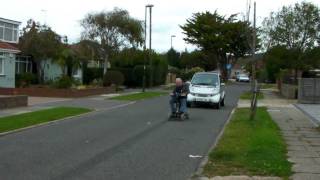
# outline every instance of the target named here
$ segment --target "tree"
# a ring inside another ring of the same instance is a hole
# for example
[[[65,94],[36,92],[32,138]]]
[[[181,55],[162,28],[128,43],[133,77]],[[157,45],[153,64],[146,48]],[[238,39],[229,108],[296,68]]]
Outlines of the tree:
[[[281,69],[285,69],[289,68],[287,61],[290,55],[290,53],[288,49],[286,47],[282,46],[277,46],[270,49],[269,50],[265,55],[264,59],[266,63],[266,68],[269,80],[276,81],[274,80],[278,79],[280,74],[279,74]]]
[[[297,3],[293,6],[283,6],[279,12],[272,12],[269,17],[264,19],[263,26],[263,33],[264,37],[267,37],[264,42],[264,46],[267,48],[280,45],[280,46],[284,46],[289,49],[294,48],[303,52],[308,49],[313,48],[320,39],[320,11],[318,7],[311,3],[307,2],[302,2],[301,4]]]
[[[68,45],[62,45],[59,50],[58,57],[55,61],[56,61],[56,63],[60,65],[63,75],[67,75],[68,77],[72,78],[73,72],[76,69],[74,68],[79,68],[81,63],[80,64],[80,60],[77,57],[76,52]]]
[[[236,59],[245,55],[249,53],[251,49],[249,45],[248,33],[252,32],[252,30],[249,26],[249,23],[237,20],[236,15],[232,15],[227,18],[218,14],[216,10],[213,14],[209,12],[201,13],[196,13],[189,19],[187,19],[187,23],[181,27],[184,33],[187,37],[183,39],[188,43],[192,44],[197,45],[200,49],[207,57],[208,60],[212,58],[216,59],[225,76],[226,74],[227,54],[232,54]]]
[[[143,31],[142,22],[133,18],[129,15],[128,11],[116,8],[112,11],[106,12],[104,11],[96,13],[91,13],[87,15],[81,22],[83,29],[82,35],[83,39],[86,39],[98,41],[102,49],[104,49],[104,57],[105,61],[104,66],[104,73],[106,73],[108,61],[110,57],[122,47],[130,46],[135,47],[140,46],[143,42]]]
[[[181,67],[188,69],[190,69],[196,67],[200,67],[205,70],[207,71],[214,70],[217,68],[217,61],[215,57],[216,56],[210,55],[208,56],[201,51],[199,50],[194,50],[196,51],[188,52],[186,52],[188,51],[181,53]]]
[[[23,54],[30,55],[36,63],[37,67],[37,72],[38,80],[39,82],[43,82],[43,69],[41,61],[49,59],[54,59],[58,54],[58,50],[61,44],[61,37],[56,33],[49,27],[35,22],[34,20],[30,19],[27,23],[26,27],[23,28],[21,37],[20,38],[19,43],[19,47],[21,50]]]
[[[175,67],[180,68],[181,64],[180,57],[180,53],[176,51],[172,48],[167,52],[167,60],[169,65]]]
[[[306,2],[297,3],[293,6],[283,6],[279,12],[272,12],[269,17],[264,20],[263,25],[263,36],[265,37],[264,44],[265,48],[267,49],[278,46],[283,46],[292,53],[290,54],[295,54],[295,56],[291,56],[289,60],[287,58],[288,68],[295,70],[295,81],[297,81],[298,70],[303,70],[309,67],[303,57],[307,50],[312,49],[319,43],[320,37],[320,9],[312,3]]]
[[[320,47],[316,47],[312,49],[308,49],[305,54],[303,58],[303,62],[305,62],[306,69],[310,69],[314,68],[315,69],[319,69],[320,67]]]
[[[75,52],[77,57],[82,63],[86,63],[89,61],[99,60],[103,59],[103,50],[100,46],[100,45],[97,41],[87,40],[81,40],[81,41],[75,44],[71,45],[71,47],[74,51]]]

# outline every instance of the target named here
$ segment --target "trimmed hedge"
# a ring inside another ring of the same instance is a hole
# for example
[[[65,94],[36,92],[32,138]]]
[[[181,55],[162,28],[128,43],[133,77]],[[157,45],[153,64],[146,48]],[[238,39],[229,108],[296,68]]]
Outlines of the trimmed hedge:
[[[84,68],[83,71],[83,84],[90,84],[97,80],[102,79],[103,75],[103,68]]]
[[[27,73],[17,74],[16,73],[15,79],[16,87],[28,87],[32,84],[36,84],[37,83],[37,79],[36,75],[32,73],[26,72]]]
[[[53,85],[53,87],[61,89],[66,89],[70,88],[73,84],[74,82],[73,78],[70,77],[66,75],[64,75],[60,77],[55,80],[52,85]]]
[[[110,60],[111,64],[111,70],[113,70],[122,72],[125,78],[124,85],[132,87],[142,86],[143,76],[143,68],[144,62],[146,65],[146,81],[148,86],[150,82],[150,68],[149,63],[150,63],[148,59],[144,59],[144,55],[145,55],[143,51],[136,49],[132,48],[130,49],[125,49],[115,56]],[[168,69],[168,64],[166,60],[166,56],[162,55],[152,52],[151,57],[153,64],[153,85],[159,85],[165,82]]]
[[[105,75],[104,76],[103,81],[103,85],[105,86],[116,85],[116,87],[117,87],[123,84],[123,83],[125,79],[124,75],[119,71],[107,71]]]

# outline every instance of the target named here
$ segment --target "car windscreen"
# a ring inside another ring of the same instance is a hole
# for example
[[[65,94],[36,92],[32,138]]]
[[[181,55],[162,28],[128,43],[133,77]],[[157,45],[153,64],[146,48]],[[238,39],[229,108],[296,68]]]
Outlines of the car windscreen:
[[[192,85],[201,85],[214,86],[218,86],[218,75],[214,74],[195,74],[191,82]]]

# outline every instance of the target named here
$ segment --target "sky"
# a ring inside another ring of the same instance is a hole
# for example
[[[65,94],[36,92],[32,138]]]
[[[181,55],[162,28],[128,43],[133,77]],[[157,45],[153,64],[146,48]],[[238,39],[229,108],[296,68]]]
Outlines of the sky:
[[[140,20],[144,20],[145,12],[145,4],[154,4],[152,16],[152,48],[159,52],[164,52],[170,49],[170,44],[171,34],[176,36],[173,40],[173,48],[179,51],[190,50],[196,49],[194,45],[187,44],[183,41],[184,36],[179,26],[186,23],[186,19],[191,17],[193,13],[208,11],[214,12],[216,9],[220,15],[229,15],[237,13],[245,13],[247,8],[246,4],[248,0],[6,0],[1,3],[0,10],[0,17],[14,20],[22,22],[20,29],[25,26],[28,19],[33,19],[37,21],[48,25],[59,34],[68,36],[69,42],[74,43],[80,40],[81,31],[80,20],[84,18],[87,13],[105,10],[107,11],[112,10],[116,7],[128,10],[131,16]],[[256,0],[257,6],[257,25],[259,26],[264,18],[268,16],[271,11],[278,11],[284,5],[291,5],[302,0]],[[320,6],[320,0],[307,0],[319,6]]]

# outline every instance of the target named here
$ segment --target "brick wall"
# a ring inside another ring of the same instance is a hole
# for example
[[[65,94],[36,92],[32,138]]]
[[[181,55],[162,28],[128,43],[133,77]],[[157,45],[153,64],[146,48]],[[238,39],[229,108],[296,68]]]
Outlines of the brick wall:
[[[31,87],[29,88],[0,88],[0,94],[3,95],[23,95],[39,97],[54,97],[73,98],[89,96],[90,96],[102,94],[106,94],[115,92],[115,88],[113,87],[98,88],[86,89],[79,90],[75,89],[63,89],[43,88],[39,88]]]
[[[23,107],[28,105],[28,96],[22,95],[18,95],[20,96],[1,96],[0,99],[0,109],[14,108],[17,107]]]

